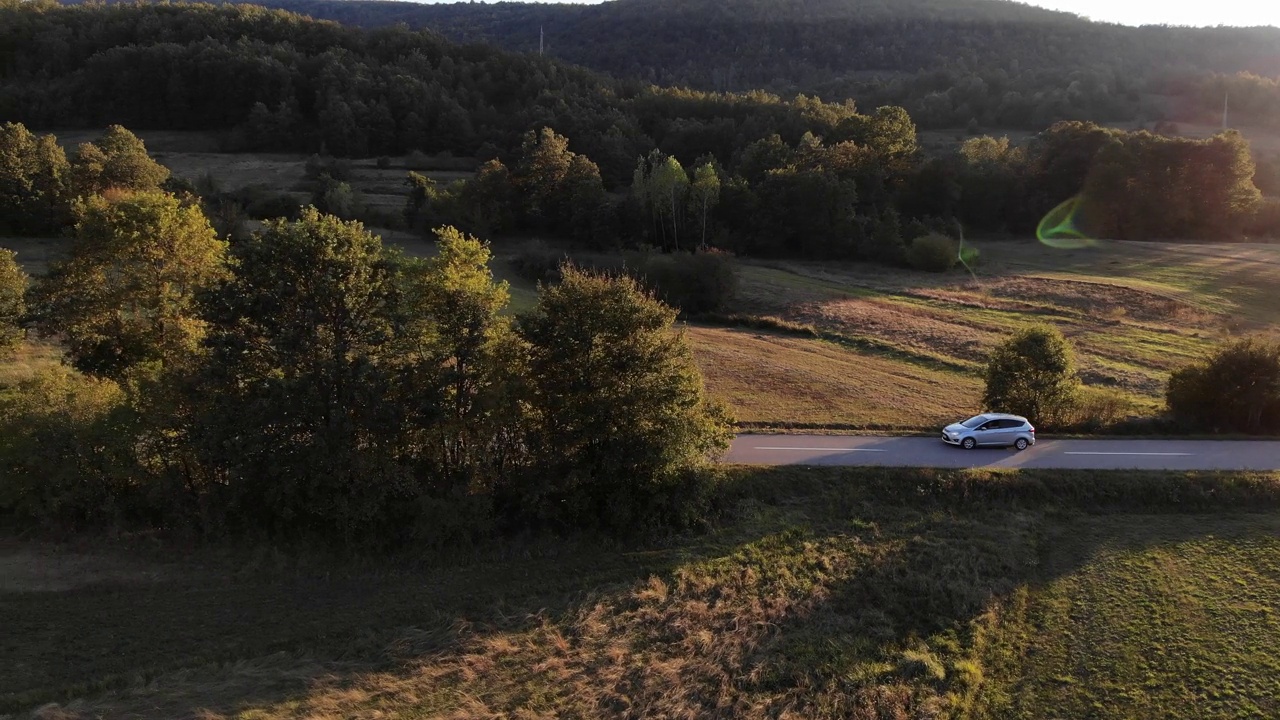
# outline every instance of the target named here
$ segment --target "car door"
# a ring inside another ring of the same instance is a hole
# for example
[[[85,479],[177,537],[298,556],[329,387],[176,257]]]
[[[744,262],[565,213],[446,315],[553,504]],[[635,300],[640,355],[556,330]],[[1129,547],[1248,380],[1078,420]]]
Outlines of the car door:
[[[978,445],[986,446],[997,445],[1000,443],[999,437],[1001,432],[999,425],[1001,420],[991,420],[979,427],[975,432],[975,438]]]
[[[994,420],[996,427],[991,433],[992,437],[990,444],[1002,446],[1011,446],[1015,441],[1018,430],[1022,424],[1019,421],[1011,419]]]

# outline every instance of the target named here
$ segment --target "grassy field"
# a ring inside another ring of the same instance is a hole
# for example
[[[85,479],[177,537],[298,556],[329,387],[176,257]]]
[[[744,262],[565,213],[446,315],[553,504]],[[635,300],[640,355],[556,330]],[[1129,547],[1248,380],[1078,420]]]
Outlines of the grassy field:
[[[0,544],[0,663],[0,714],[45,706],[43,717],[336,718],[340,717],[1211,718],[1275,717],[1280,663],[1280,478],[1273,476],[1166,476],[841,470],[735,470],[727,478],[727,520],[713,533],[645,544],[547,543],[474,553],[446,562],[309,560],[274,552],[193,551],[104,545],[77,547],[10,541]]]
[[[688,326],[687,331],[712,392],[724,400],[742,423],[757,427],[773,426],[921,430],[979,409],[981,365],[991,347],[1018,329],[1038,322],[1059,327],[1077,347],[1083,379],[1091,388],[1117,392],[1135,415],[1160,410],[1168,373],[1200,357],[1225,340],[1247,332],[1275,334],[1280,307],[1273,290],[1280,281],[1280,245],[1206,245],[1143,243],[1104,243],[1078,250],[1053,249],[1034,241],[974,241],[983,257],[974,273],[924,274],[850,263],[739,262],[740,289],[730,313],[813,327],[810,337],[734,327]],[[219,155],[209,137],[182,133],[143,134],[153,151],[178,175],[194,181],[208,174],[227,190],[261,183],[303,197],[305,156]],[[391,211],[403,206],[404,158],[392,158],[390,168],[378,168],[372,159],[356,162],[354,184],[375,207]],[[514,313],[533,307],[536,289],[512,270],[511,260],[528,238],[495,240],[494,275],[511,283]],[[0,239],[0,246],[13,247],[32,273],[41,272],[66,246],[57,240]],[[412,256],[430,255],[433,243],[410,232],[371,228]],[[63,140],[89,139],[92,133],[62,133]],[[462,174],[444,171],[430,174],[445,182]]]

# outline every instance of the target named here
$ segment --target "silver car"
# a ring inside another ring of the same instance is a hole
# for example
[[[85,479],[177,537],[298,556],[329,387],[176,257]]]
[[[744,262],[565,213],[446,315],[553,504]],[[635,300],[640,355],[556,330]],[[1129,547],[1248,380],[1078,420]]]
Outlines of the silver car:
[[[1035,444],[1035,429],[1025,417],[1009,414],[987,413],[947,426],[941,435],[944,442],[970,450],[980,446],[987,447],[1013,447],[1020,451]]]

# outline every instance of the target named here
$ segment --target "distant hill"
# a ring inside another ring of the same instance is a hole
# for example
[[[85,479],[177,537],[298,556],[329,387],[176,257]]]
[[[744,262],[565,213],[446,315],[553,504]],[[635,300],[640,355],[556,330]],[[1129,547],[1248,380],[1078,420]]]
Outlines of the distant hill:
[[[1007,0],[614,0],[600,4],[484,3],[427,4],[357,0],[261,0],[264,5],[368,28],[403,23],[413,28],[430,28],[458,42],[487,43],[518,52],[538,52],[541,29],[547,55],[623,78],[712,90],[764,89],[785,94],[816,93],[829,100],[853,97],[863,106],[900,103],[925,127],[942,127],[976,123],[1037,128],[1057,119],[1156,120],[1168,113],[1167,103],[1152,96],[1186,92],[1188,83],[1214,73],[1249,72],[1280,76],[1280,29],[1136,28],[1100,23]]]

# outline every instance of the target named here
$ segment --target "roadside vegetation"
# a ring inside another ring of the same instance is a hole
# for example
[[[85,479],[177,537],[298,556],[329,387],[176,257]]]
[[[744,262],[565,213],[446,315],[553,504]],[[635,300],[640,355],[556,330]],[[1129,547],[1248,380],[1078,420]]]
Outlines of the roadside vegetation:
[[[148,550],[144,547],[7,542],[0,551],[0,608],[8,619],[0,712],[19,712],[52,702],[42,717],[170,717],[198,712],[208,717],[496,717],[521,713],[554,716],[914,717],[1035,718],[1061,713],[1105,717],[1160,715],[1189,706],[1202,718],[1266,717],[1277,712],[1274,647],[1280,636],[1270,611],[1280,599],[1277,578],[1280,482],[1274,475],[738,468],[725,471],[718,482],[720,520],[713,532],[653,542],[535,541],[451,559],[341,560],[262,549]]]

